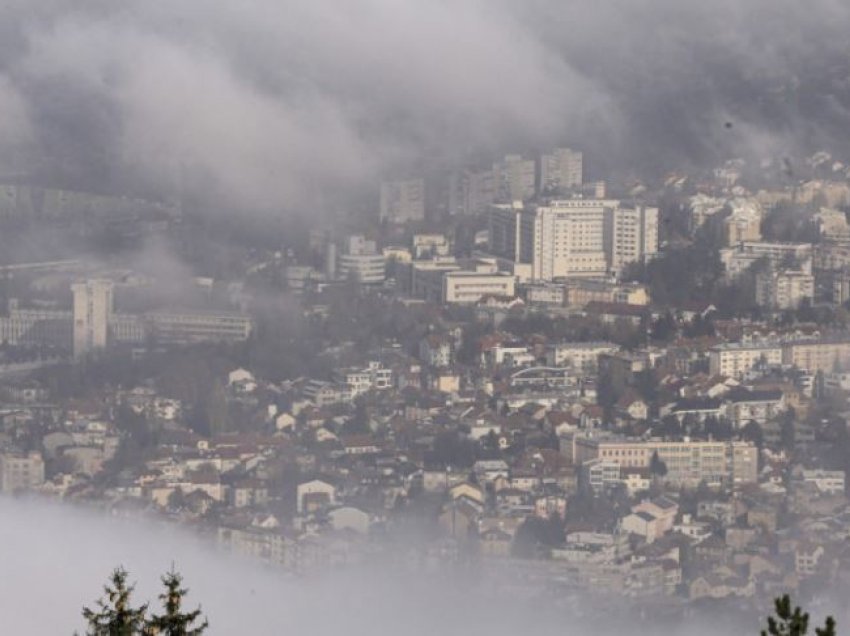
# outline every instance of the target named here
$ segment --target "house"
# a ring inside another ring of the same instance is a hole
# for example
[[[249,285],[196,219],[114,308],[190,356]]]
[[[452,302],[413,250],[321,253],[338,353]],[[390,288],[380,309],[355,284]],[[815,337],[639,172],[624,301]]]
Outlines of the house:
[[[622,518],[620,522],[621,531],[631,534],[634,534],[644,538],[647,543],[651,543],[662,535],[660,520],[650,513],[641,511],[631,513]]]
[[[485,502],[485,492],[478,486],[467,482],[463,482],[452,487],[449,491],[450,496],[452,500],[457,500],[462,498],[466,498],[474,502],[482,508]]]
[[[337,490],[335,486],[329,482],[318,479],[303,482],[296,487],[296,509],[299,514],[321,507],[327,507],[335,504],[337,497]]]
[[[480,511],[467,500],[453,500],[445,506],[438,519],[438,523],[445,533],[454,539],[463,540],[468,539],[473,531],[477,531],[477,522]]]
[[[809,577],[817,573],[822,559],[825,553],[824,547],[820,545],[806,544],[801,544],[794,550],[795,573],[802,578]]]
[[[280,413],[275,419],[275,428],[279,431],[294,431],[297,421],[293,415],[289,413]]]
[[[452,366],[453,360],[454,341],[449,336],[440,334],[429,334],[420,341],[419,346],[419,357],[422,362],[430,367],[439,368]]]
[[[513,538],[512,534],[498,526],[494,526],[484,530],[479,533],[479,547],[482,554],[491,557],[506,557],[510,555]]]
[[[251,393],[255,391],[257,387],[257,383],[252,373],[244,368],[239,368],[228,373],[228,387],[238,393]]]
[[[626,419],[637,420],[646,420],[649,415],[649,409],[648,404],[633,390],[629,389],[615,402],[615,412],[620,416]]]
[[[678,504],[664,497],[660,497],[656,499],[644,501],[632,507],[632,513],[626,516],[621,520],[620,525],[622,531],[643,537],[647,543],[651,543],[673,529],[674,522],[678,511]]]

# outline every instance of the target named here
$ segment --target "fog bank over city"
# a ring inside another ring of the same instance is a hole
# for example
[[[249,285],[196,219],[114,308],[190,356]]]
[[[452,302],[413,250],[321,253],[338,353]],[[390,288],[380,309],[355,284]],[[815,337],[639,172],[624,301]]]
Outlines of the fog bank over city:
[[[334,197],[374,187],[375,177],[393,168],[451,167],[497,151],[569,143],[594,147],[599,169],[667,170],[683,162],[698,163],[740,153],[783,153],[831,141],[835,131],[848,124],[846,66],[842,65],[850,7],[834,0],[687,3],[659,0],[603,3],[533,0],[522,4],[473,0],[326,2],[252,0],[215,6],[195,0],[174,4],[85,2],[2,2],[2,43],[0,47],[0,132],[7,171],[32,171],[75,186],[130,187],[162,192],[212,190],[247,206],[285,208],[334,204]]]
[[[82,626],[81,607],[94,605],[111,570],[120,564],[130,572],[130,582],[136,582],[135,603],[149,602],[156,608],[160,576],[174,564],[190,589],[186,606],[202,605],[213,634],[260,634],[309,632],[321,636],[343,633],[353,636],[454,634],[498,636],[519,633],[543,635],[600,633],[599,617],[594,619],[592,629],[570,609],[558,610],[530,600],[517,589],[513,595],[491,596],[478,576],[463,574],[449,578],[420,571],[401,572],[372,567],[304,578],[288,577],[278,570],[258,567],[254,561],[232,557],[211,549],[197,537],[168,525],[129,519],[107,519],[101,514],[61,505],[22,500],[0,499],[0,553],[5,575],[0,586],[0,613],[4,618],[4,632],[34,634],[61,634]],[[663,624],[668,634],[701,634],[700,619],[676,625]],[[631,633],[653,633],[653,617],[632,617]],[[51,610],[42,611],[46,601]]]

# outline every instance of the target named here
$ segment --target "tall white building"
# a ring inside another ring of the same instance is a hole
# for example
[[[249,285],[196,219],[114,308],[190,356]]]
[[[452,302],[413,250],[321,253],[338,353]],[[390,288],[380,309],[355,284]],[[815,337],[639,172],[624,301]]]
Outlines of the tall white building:
[[[658,222],[659,212],[657,208],[640,205],[632,209],[618,207],[613,210],[611,214],[612,233],[610,247],[610,266],[613,271],[620,272],[625,265],[655,256],[658,252]]]
[[[540,162],[540,189],[542,193],[558,192],[581,186],[583,182],[583,153],[569,148],[558,148],[549,154],[542,154]]]
[[[106,348],[109,338],[109,324],[112,319],[114,305],[113,298],[113,281],[104,279],[91,279],[84,282],[79,282],[72,285],[73,301],[73,353],[76,358],[82,357],[94,351]]]
[[[403,180],[388,181],[381,184],[380,197],[380,220],[395,223],[403,223],[423,220],[425,216],[425,183],[423,178]]]
[[[560,278],[601,278],[613,273],[619,273],[625,265],[652,257],[658,253],[658,209],[644,206],[624,209],[617,200],[577,198],[551,201],[548,205],[519,207],[515,205],[493,205],[490,216],[490,250],[493,255],[519,263],[530,264],[530,279],[534,281],[549,281]]]
[[[566,277],[603,277],[608,270],[606,231],[606,217],[610,216],[619,203],[611,200],[570,199],[553,201],[548,205],[527,209],[523,215],[521,224],[520,249],[522,261],[532,263],[532,280],[549,280]]]

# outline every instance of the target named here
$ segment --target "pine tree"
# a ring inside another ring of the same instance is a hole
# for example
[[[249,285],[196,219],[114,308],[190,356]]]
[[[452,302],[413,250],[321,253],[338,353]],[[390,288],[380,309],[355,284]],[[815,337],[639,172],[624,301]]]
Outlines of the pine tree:
[[[761,632],[761,636],[804,636],[808,633],[809,614],[802,611],[800,607],[792,607],[790,598],[787,594],[775,599],[775,616],[768,616],[768,629]],[[836,622],[830,615],[826,620],[824,628],[815,628],[816,636],[836,636]]]
[[[82,613],[88,623],[87,636],[136,636],[144,633],[147,604],[134,608],[130,601],[134,586],[127,586],[127,571],[120,567],[114,570],[111,576],[110,583],[104,587],[105,596],[98,600],[96,609],[84,607]]]
[[[147,634],[161,634],[169,636],[198,636],[204,633],[208,626],[207,618],[202,618],[200,607],[193,611],[183,613],[181,605],[188,590],[180,587],[183,578],[177,573],[173,570],[161,578],[166,590],[159,597],[162,601],[164,613],[160,615],[154,614],[147,624]],[[193,627],[193,624],[200,619],[204,621],[198,625]]]

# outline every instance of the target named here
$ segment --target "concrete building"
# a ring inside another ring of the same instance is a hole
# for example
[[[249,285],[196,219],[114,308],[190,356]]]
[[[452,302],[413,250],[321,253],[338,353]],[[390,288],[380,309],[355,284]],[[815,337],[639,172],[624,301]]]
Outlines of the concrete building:
[[[371,361],[365,368],[351,369],[344,371],[339,374],[339,380],[346,388],[351,399],[372,390],[385,390],[393,387],[393,373],[391,368],[387,368],[377,361]]]
[[[439,256],[449,256],[451,251],[451,245],[448,238],[442,234],[414,234],[412,241],[412,252],[413,258],[417,260]]]
[[[43,459],[40,453],[34,451],[29,453],[6,452],[0,455],[0,491],[7,493],[33,489],[44,483],[45,475],[45,468]]]
[[[615,272],[620,272],[628,264],[642,261],[654,257],[658,252],[658,234],[659,212],[658,208],[641,205],[632,208],[617,207],[610,214],[613,231],[609,248],[609,268]]]
[[[25,309],[20,308],[16,299],[10,299],[8,306],[8,315],[0,317],[0,342],[12,345],[51,346],[66,348],[71,348],[73,340],[73,313],[67,310]]]
[[[761,232],[761,217],[756,215],[734,214],[724,219],[724,236],[725,244],[729,246],[737,245],[742,242],[760,241],[762,237]]]
[[[533,199],[536,194],[536,166],[534,160],[526,160],[520,155],[506,155],[501,161],[494,164],[493,168],[496,197],[496,201],[508,202],[519,201],[527,201]]]
[[[112,317],[114,305],[113,292],[113,281],[104,279],[93,279],[81,282],[72,284],[73,302],[73,353],[75,358],[81,358],[95,351],[105,349],[109,343],[109,323]]]
[[[380,193],[380,217],[381,221],[400,224],[412,221],[422,221],[425,216],[425,183],[423,178],[403,180],[388,181],[381,184]]]
[[[237,342],[246,340],[252,332],[253,324],[250,317],[237,312],[216,311],[200,312],[196,311],[186,312],[175,311],[171,312],[149,312],[142,316],[149,334],[159,344],[190,344],[204,342]]]
[[[606,342],[565,342],[552,345],[547,348],[546,359],[548,366],[567,367],[576,372],[588,374],[595,373],[598,367],[598,360],[600,355],[618,352],[620,347],[614,343]]]
[[[495,204],[491,206],[488,217],[489,233],[489,252],[494,256],[518,263],[523,261],[521,246],[522,217],[524,208],[521,203],[512,203],[510,204]]]
[[[712,348],[709,353],[709,367],[711,375],[722,375],[735,378],[740,378],[760,364],[768,366],[780,366],[783,361],[783,350],[781,344],[766,344],[728,343]]]
[[[576,463],[582,463],[595,459],[616,463],[623,467],[649,468],[655,453],[668,469],[663,479],[669,483],[689,487],[696,487],[702,482],[712,485],[753,483],[757,482],[757,463],[758,451],[755,445],[749,442],[692,441],[686,438],[681,441],[645,440],[623,438],[619,439],[599,439],[580,437],[574,440]]]
[[[471,215],[484,213],[496,201],[496,182],[493,169],[480,171],[466,170],[453,174],[451,178],[449,196],[449,209],[451,214]]]
[[[836,495],[841,495],[845,493],[845,472],[841,470],[812,469],[802,471],[802,482],[814,484],[818,491],[825,494]]]
[[[626,264],[652,257],[658,252],[658,209],[641,206],[632,209],[621,207],[620,201],[600,199],[568,199],[552,201],[546,206],[527,207],[521,214],[517,239],[519,246],[513,250],[519,254],[519,261],[531,264],[531,278],[535,281],[549,281],[560,278],[586,277],[603,278],[611,272],[619,272]]]
[[[599,200],[571,199],[554,201],[548,205],[528,208],[522,214],[519,240],[521,261],[532,263],[532,280],[550,281],[557,278],[576,277],[604,277],[608,271],[608,259],[606,247],[610,239],[606,232],[610,235],[610,224],[606,224],[606,216],[610,216],[619,204],[615,201]]]
[[[366,284],[382,284],[386,278],[386,259],[384,255],[378,252],[375,241],[367,240],[363,235],[356,235],[347,239],[343,252],[339,257],[337,270],[340,280],[351,280]]]
[[[842,211],[829,208],[821,208],[818,212],[813,215],[813,221],[816,225],[820,236],[828,240],[845,241],[850,238],[850,225],[848,223],[846,214]]]
[[[813,248],[811,243],[798,243],[747,241],[732,247],[720,250],[720,258],[725,268],[726,275],[733,279],[737,277],[758,261],[764,260],[771,266],[776,268],[784,266],[790,262],[795,263],[796,268],[806,273],[811,273],[812,267]]]
[[[583,182],[583,153],[569,148],[557,148],[552,153],[541,155],[540,164],[540,191],[545,194],[552,193],[561,193],[570,189],[580,187]]]
[[[796,367],[810,373],[815,373],[819,371],[826,373],[838,372],[850,370],[850,340],[816,340],[812,341],[800,341],[786,343],[783,348],[782,360],[784,364]]]
[[[757,304],[765,307],[782,310],[796,310],[804,300],[812,302],[814,298],[815,284],[815,279],[811,272],[788,269],[769,269],[759,273],[756,277],[755,299]]]
[[[443,302],[449,304],[463,304],[476,303],[486,296],[515,297],[515,279],[513,275],[492,271],[451,271],[443,274]]]

